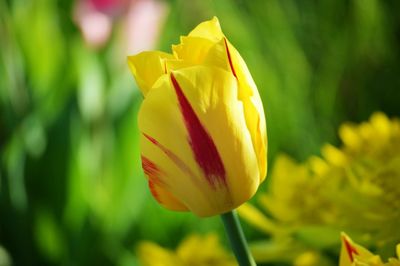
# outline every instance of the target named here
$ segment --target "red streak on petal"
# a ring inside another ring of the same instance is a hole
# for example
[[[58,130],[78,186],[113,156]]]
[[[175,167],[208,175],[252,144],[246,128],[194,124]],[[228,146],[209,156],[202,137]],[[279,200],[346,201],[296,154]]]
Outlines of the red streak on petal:
[[[356,248],[353,246],[351,244],[346,238],[344,235],[342,238],[345,245],[346,250],[349,256],[350,261],[353,262],[354,260],[354,254],[358,255],[359,254]]]
[[[229,52],[228,44],[226,38],[224,38],[225,47],[228,59],[229,64],[233,74],[237,79],[237,77],[233,64],[231,57],[230,50]]]
[[[182,113],[189,136],[189,142],[197,162],[204,174],[207,180],[212,187],[215,188],[217,184],[222,184],[226,186],[225,171],[223,163],[215,145],[212,139],[203,126],[183,92],[180,86],[172,73],[171,74],[171,79],[173,86],[175,89],[180,106],[181,113]]]
[[[195,178],[195,175],[186,163],[180,159],[177,155],[170,150],[165,147],[154,138],[144,133],[142,134],[151,142],[159,148],[167,155],[169,159],[173,161],[177,167],[181,169],[183,172],[187,174],[193,178]]]
[[[142,163],[142,167],[144,171],[144,173],[149,177],[148,182],[149,188],[154,198],[160,203],[161,203],[160,197],[159,196],[156,190],[156,185],[161,186],[165,183],[160,179],[161,172],[160,170],[155,163],[150,160],[149,159],[142,155],[141,157]]]
[[[151,142],[157,146],[161,145],[156,139],[150,136],[145,133],[142,134]]]
[[[143,169],[145,174],[151,178],[158,178],[160,171],[156,165],[151,161],[147,158],[142,155],[141,157],[142,163],[142,167]]]
[[[155,184],[150,178],[148,181],[148,184],[150,191],[155,199],[158,201],[156,202],[162,203],[160,199],[160,197],[156,190]]]
[[[167,74],[167,67],[166,60],[163,60],[164,66],[164,73]]]

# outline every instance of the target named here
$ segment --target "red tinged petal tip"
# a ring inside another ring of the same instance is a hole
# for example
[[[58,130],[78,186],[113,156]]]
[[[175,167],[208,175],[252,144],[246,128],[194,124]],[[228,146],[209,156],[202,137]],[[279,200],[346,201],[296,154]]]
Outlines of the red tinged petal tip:
[[[156,185],[163,185],[163,183],[161,179],[160,178],[161,171],[160,170],[156,165],[156,164],[144,156],[142,154],[141,158],[142,162],[142,167],[144,171],[144,172],[148,177],[148,184],[151,192],[154,198],[160,203],[162,203],[158,194],[156,190]]]
[[[182,115],[184,119],[185,125],[189,135],[189,142],[197,162],[210,185],[214,188],[221,184],[226,186],[225,169],[222,160],[212,139],[200,121],[182,90],[179,84],[171,72],[171,81],[176,93]]]
[[[233,64],[231,56],[228,45],[226,38],[224,38],[225,47],[228,59],[229,64],[233,74],[237,79],[237,77]]]
[[[156,189],[155,185],[153,181],[149,179],[148,181],[148,185],[151,193],[156,200],[158,201],[156,202],[162,203],[158,194],[156,190]]]
[[[359,254],[356,248],[349,242],[345,236],[342,236],[343,242],[345,246],[347,253],[349,256],[350,261],[353,262],[354,260],[354,254],[357,255]]]
[[[144,172],[149,178],[154,179],[158,179],[159,173],[160,175],[160,171],[158,168],[154,163],[144,156],[142,154],[141,158],[142,162],[142,167],[144,171]]]

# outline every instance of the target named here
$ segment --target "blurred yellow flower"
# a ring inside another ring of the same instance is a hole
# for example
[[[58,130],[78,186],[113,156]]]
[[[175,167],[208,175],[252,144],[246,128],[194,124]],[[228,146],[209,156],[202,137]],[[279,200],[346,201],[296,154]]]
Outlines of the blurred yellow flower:
[[[376,255],[372,253],[365,248],[353,242],[346,234],[342,233],[342,247],[340,255],[339,266],[400,266],[400,244],[397,245],[397,258],[389,258],[388,262],[384,263],[379,255]]]
[[[324,146],[321,152],[324,158],[312,157],[303,164],[299,164],[284,154],[277,159],[272,174],[269,193],[260,196],[260,203],[277,220],[283,225],[294,227],[319,224],[337,227],[347,227],[369,233],[380,232],[375,234],[376,240],[388,240],[400,234],[398,223],[400,219],[400,123],[398,119],[389,120],[383,113],[376,113],[371,116],[370,122],[359,125],[348,124],[342,125],[339,131],[344,144],[340,149],[328,144]]]
[[[282,239],[290,239],[304,245],[296,246],[298,250],[308,252],[310,248],[314,250],[333,249],[338,242],[337,234],[343,230],[362,236],[366,243],[380,250],[387,251],[392,249],[394,243],[400,242],[400,122],[397,118],[391,120],[382,113],[374,113],[368,121],[359,125],[347,123],[340,127],[339,134],[343,142],[342,147],[338,148],[328,144],[322,147],[321,151],[322,157],[312,156],[304,163],[297,163],[287,155],[281,155],[276,159],[272,173],[268,192],[259,195],[259,203],[261,207],[268,215],[250,205],[246,204],[239,208],[239,214],[252,225],[261,231],[272,236],[270,244],[282,243]]]
[[[142,165],[154,198],[162,205],[169,209],[182,211],[189,210],[200,216],[211,216],[227,212],[237,207],[252,197],[265,177],[267,168],[266,153],[266,125],[263,107],[257,88],[245,63],[238,52],[223,34],[218,19],[216,17],[200,24],[186,36],[181,36],[181,43],[172,47],[173,54],[156,51],[144,52],[128,58],[129,65],[139,87],[145,97],[140,110],[138,120],[141,138]]]
[[[138,247],[138,254],[141,265],[146,266],[236,266],[237,264],[234,258],[222,247],[216,234],[210,234],[203,236],[193,234],[182,241],[175,251],[169,250],[151,242],[142,242]]]

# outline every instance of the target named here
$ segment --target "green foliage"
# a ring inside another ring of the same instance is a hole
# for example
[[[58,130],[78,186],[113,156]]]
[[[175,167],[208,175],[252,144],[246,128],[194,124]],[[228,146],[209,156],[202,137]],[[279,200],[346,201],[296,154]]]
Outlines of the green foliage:
[[[112,37],[103,48],[93,49],[86,45],[73,19],[75,1],[25,0],[0,0],[0,265],[8,265],[10,260],[16,265],[136,265],[135,246],[141,239],[151,240],[172,248],[189,232],[217,230],[222,228],[218,218],[199,219],[188,213],[175,213],[162,209],[151,197],[141,170],[136,117],[142,99],[130,74],[122,51],[124,46],[123,15],[114,21]],[[373,111],[380,110],[388,114],[400,116],[400,100],[400,39],[399,1],[358,0],[346,1],[290,1],[176,0],[167,2],[169,12],[159,38],[159,49],[166,50],[196,24],[215,15],[219,17],[224,32],[246,60],[262,96],[267,116],[269,140],[269,160],[271,164],[278,151],[284,151],[301,160],[318,151],[323,142],[337,142],[336,130],[341,121],[364,121]],[[257,239],[257,234],[249,229],[249,235]],[[309,231],[300,236],[307,238]]]

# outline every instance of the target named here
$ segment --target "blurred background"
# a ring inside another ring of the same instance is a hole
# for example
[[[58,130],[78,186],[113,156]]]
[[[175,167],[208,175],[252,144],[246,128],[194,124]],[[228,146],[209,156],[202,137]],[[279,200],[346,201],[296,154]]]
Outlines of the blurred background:
[[[179,35],[185,35],[199,22],[218,16],[225,34],[245,59],[262,96],[267,118],[269,145],[268,159],[271,170],[277,154],[284,152],[299,161],[320,153],[320,147],[325,143],[340,144],[337,132],[339,125],[346,121],[360,122],[368,119],[374,111],[381,111],[391,117],[400,115],[400,2],[396,0],[307,1],[275,0],[173,0],[169,1],[147,0],[0,0],[0,265],[140,265],[134,248],[141,240],[148,240],[173,250],[188,233],[220,232],[222,244],[226,246],[222,225],[218,217],[199,219],[188,213],[176,213],[165,210],[152,199],[142,172],[138,144],[137,114],[142,97],[127,67],[126,56],[145,50],[158,49],[169,52],[171,44],[179,43]],[[244,228],[250,241],[261,238],[255,229],[244,223]],[[268,179],[260,188],[260,193],[266,192]]]

